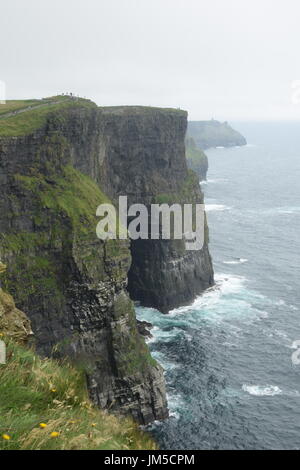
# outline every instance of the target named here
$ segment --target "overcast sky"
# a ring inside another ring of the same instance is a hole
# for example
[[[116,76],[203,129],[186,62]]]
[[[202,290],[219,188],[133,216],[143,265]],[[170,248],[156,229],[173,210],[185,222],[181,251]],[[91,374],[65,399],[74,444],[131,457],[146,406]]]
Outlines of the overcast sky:
[[[0,80],[6,81],[7,99],[41,97],[69,91],[91,98],[99,105],[139,104],[187,109],[191,119],[208,119],[212,117],[223,120],[238,119],[300,119],[300,105],[292,102],[292,82],[300,79],[300,0],[64,0],[0,0]]]

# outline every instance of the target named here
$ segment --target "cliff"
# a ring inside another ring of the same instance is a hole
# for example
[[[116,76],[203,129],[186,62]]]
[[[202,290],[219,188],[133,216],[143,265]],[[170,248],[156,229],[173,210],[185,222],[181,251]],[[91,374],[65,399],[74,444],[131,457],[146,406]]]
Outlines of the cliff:
[[[197,177],[188,171],[185,156],[185,138],[187,123],[187,113],[179,110],[137,107],[115,107],[101,110],[101,120],[103,127],[103,140],[100,146],[102,154],[100,181],[107,194],[114,200],[120,195],[127,195],[129,204],[142,203],[148,206],[152,203],[203,203],[203,197]],[[140,301],[144,306],[154,307],[165,313],[174,308],[192,301],[196,296],[213,284],[213,273],[211,260],[208,249],[208,231],[206,225],[206,237],[203,251],[187,251],[183,240],[136,240],[131,243],[132,262],[129,274],[128,290],[132,299]]]
[[[76,368],[65,361],[41,358],[34,353],[34,340],[30,322],[26,314],[15,307],[14,299],[0,287],[0,341],[5,343],[6,352],[4,361],[0,365],[0,450],[92,450],[111,449],[115,450],[156,449],[156,444],[148,434],[138,428],[138,424],[128,417],[117,416],[98,409],[89,401],[83,367]],[[6,271],[6,266],[0,262],[0,279]]]
[[[208,158],[206,154],[199,147],[198,149],[195,142],[192,137],[186,137],[186,156],[188,167],[196,173],[199,177],[199,181],[204,181],[207,179],[208,165]]]
[[[191,300],[194,296],[213,283],[213,274],[208,248],[208,234],[202,252],[185,252],[182,241],[136,241],[130,245],[128,240],[112,240],[103,242],[96,237],[95,230],[98,221],[95,215],[97,206],[103,202],[116,201],[117,195],[128,195],[130,204],[134,202],[149,204],[155,200],[166,197],[183,202],[204,200],[196,179],[188,173],[184,156],[184,139],[187,122],[186,112],[138,107],[128,108],[97,108],[92,102],[55,97],[50,101],[36,104],[30,109],[20,109],[17,114],[0,116],[0,182],[2,190],[0,201],[0,257],[8,266],[6,284],[14,296],[17,306],[26,312],[30,318],[39,354],[59,357],[67,355],[85,369],[91,399],[100,407],[132,414],[141,424],[168,417],[162,368],[154,361],[137,329],[134,308],[128,294],[133,298],[164,311]]]
[[[239,132],[235,130],[226,122],[222,123],[215,120],[209,121],[190,121],[188,124],[188,136],[192,137],[198,147],[204,150],[211,147],[226,147],[239,146],[246,145],[246,140]]]

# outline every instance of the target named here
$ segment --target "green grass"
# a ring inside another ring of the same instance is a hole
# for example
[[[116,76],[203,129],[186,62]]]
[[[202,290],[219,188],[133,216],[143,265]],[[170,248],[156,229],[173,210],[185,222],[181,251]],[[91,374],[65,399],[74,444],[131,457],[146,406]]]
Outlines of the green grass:
[[[159,204],[175,204],[202,203],[199,201],[197,196],[198,194],[195,189],[198,188],[199,183],[197,175],[192,170],[188,170],[187,177],[182,181],[180,189],[175,193],[162,193],[157,195],[154,199],[154,203]]]
[[[16,101],[10,102],[6,105],[0,105],[0,111],[2,114],[8,112],[19,109],[27,108],[32,102],[36,108],[35,110],[34,108],[13,116],[5,117],[2,118],[0,113],[0,137],[24,136],[32,133],[46,124],[49,115],[58,111],[75,108],[93,108],[97,106],[94,103],[88,100],[83,99],[73,100],[68,97],[58,97],[48,98],[45,100],[22,101],[18,102]],[[3,109],[7,106],[6,110]],[[57,101],[61,101],[58,104]]]
[[[95,213],[98,206],[103,203],[110,203],[110,200],[101,191],[98,185],[92,181],[89,177],[76,170],[70,164],[62,169],[62,173],[58,176],[54,175],[49,183],[43,173],[35,176],[15,175],[16,179],[22,183],[25,188],[37,196],[40,201],[43,208],[46,207],[56,213],[63,213],[68,216],[74,228],[78,228],[82,232],[89,232],[91,228],[94,235],[97,221]]]
[[[76,107],[87,108],[97,108],[96,104],[89,100],[80,98],[76,98],[72,99],[68,96],[57,96],[46,98],[42,100],[15,100],[7,101],[5,105],[0,105],[0,137],[13,137],[24,136],[32,133],[46,124],[49,114]],[[181,109],[165,108],[159,108],[143,106],[117,106],[113,107],[105,107],[99,108],[105,113],[109,113],[125,115],[142,114],[149,115],[153,115],[153,112],[157,111],[166,115],[175,114],[180,114],[185,117],[187,113]],[[24,112],[10,116],[4,116],[7,113],[24,110]],[[30,105],[33,109],[27,109]],[[59,117],[62,119],[63,115]]]
[[[132,105],[130,106],[113,106],[101,107],[100,109],[104,112],[125,115],[135,115],[146,114],[153,115],[153,112],[158,112],[161,114],[169,115],[172,114],[182,115],[183,117],[187,117],[187,111],[183,110],[179,108],[164,108],[148,106],[136,105]]]
[[[89,400],[86,389],[84,374],[67,364],[48,359],[40,359],[34,352],[12,342],[7,342],[7,365],[0,365],[0,450],[57,450],[80,449],[86,450],[107,449],[113,450],[122,449],[157,449],[156,445],[150,436],[146,433],[141,431],[131,419],[116,416],[95,408]],[[51,432],[60,433],[55,437],[51,437]],[[39,427],[41,423],[47,424],[44,428]],[[10,436],[8,440],[3,439],[5,435]]]
[[[21,110],[26,108],[29,106],[36,106],[41,104],[44,102],[41,100],[33,99],[31,100],[12,100],[6,101],[6,104],[1,104],[0,106],[0,117],[2,116],[1,115],[7,113]]]
[[[64,246],[64,253],[67,258],[69,254],[68,250],[76,249],[83,250],[89,248],[85,254],[84,261],[85,269],[92,270],[95,277],[95,259],[98,259],[97,268],[98,276],[104,276],[101,255],[103,248],[103,243],[96,237],[96,227],[99,220],[96,216],[96,209],[101,204],[110,202],[97,185],[89,178],[70,166],[61,168],[57,175],[51,175],[49,180],[42,174],[37,173],[31,176],[15,174],[15,179],[24,194],[28,194],[32,201],[31,205],[32,209],[31,217],[35,225],[35,231],[25,232],[20,231],[0,234],[0,255],[6,253],[14,254],[14,260],[10,264],[10,272],[16,272],[17,278],[6,280],[6,286],[20,302],[25,301],[28,295],[43,293],[48,296],[55,293],[57,299],[61,298],[60,287],[57,281],[58,276],[56,262],[51,253],[57,251],[57,247]],[[121,258],[125,255],[118,240],[112,240],[106,243],[109,247],[111,258],[115,256]],[[119,275],[119,264],[115,263],[112,269],[114,277]]]

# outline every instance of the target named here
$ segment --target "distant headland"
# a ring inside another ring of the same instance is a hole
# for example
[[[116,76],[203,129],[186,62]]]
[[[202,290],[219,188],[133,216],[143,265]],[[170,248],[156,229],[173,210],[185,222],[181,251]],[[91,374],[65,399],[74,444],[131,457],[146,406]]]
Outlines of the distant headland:
[[[193,138],[197,146],[204,150],[213,147],[225,147],[242,146],[247,144],[246,139],[239,132],[235,130],[226,122],[220,122],[213,119],[209,121],[188,121],[188,130],[187,132],[188,136]]]

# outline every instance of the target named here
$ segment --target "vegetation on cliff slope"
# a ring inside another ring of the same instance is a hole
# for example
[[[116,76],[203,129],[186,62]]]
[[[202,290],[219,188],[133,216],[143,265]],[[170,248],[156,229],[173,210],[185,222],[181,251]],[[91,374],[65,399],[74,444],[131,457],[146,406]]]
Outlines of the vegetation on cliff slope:
[[[186,157],[189,168],[196,172],[199,177],[200,181],[206,180],[207,173],[208,169],[208,159],[205,153],[199,148],[198,149],[195,142],[192,137],[186,137]]]
[[[27,312],[29,308],[27,302],[29,297],[36,299],[35,304],[39,304],[41,296],[60,314],[65,309],[65,283],[68,277],[67,267],[70,259],[80,262],[85,273],[90,279],[90,287],[109,278],[116,283],[126,276],[130,259],[126,243],[119,240],[108,240],[103,242],[96,237],[96,227],[99,220],[96,216],[96,209],[100,204],[110,202],[96,183],[70,165],[62,166],[54,160],[47,170],[47,176],[41,172],[46,169],[35,167],[29,175],[15,174],[15,183],[18,189],[28,201],[34,226],[34,231],[18,231],[0,234],[0,257],[10,259],[8,274],[4,282],[5,286],[14,296]],[[135,316],[132,304],[125,299],[117,312],[119,305],[115,305],[115,315],[128,314],[130,319],[130,332],[126,343],[116,323],[113,336],[116,352],[120,369],[125,374],[132,374],[144,370],[149,366],[157,366],[156,361],[151,357],[148,347],[138,334],[135,323]],[[61,159],[65,149],[62,141],[53,135],[56,144],[61,143],[59,155]],[[64,343],[55,344],[56,351],[64,347]],[[48,152],[52,152],[50,144]],[[18,210],[15,203],[14,210]]]
[[[25,347],[32,335],[30,321],[24,313],[16,308],[13,298],[0,287],[0,339],[6,343],[6,364],[0,364],[0,450],[81,449],[155,449],[156,445],[148,434],[142,432],[131,419],[113,415],[94,407],[89,400],[84,372],[72,366],[66,361],[59,362],[52,359],[43,359],[37,356],[32,349]],[[0,262],[1,279],[6,270],[6,266]]]
[[[21,189],[30,199],[31,215],[35,227],[34,231],[17,231],[0,235],[0,253],[2,257],[7,253],[14,254],[17,259],[11,261],[8,271],[17,273],[17,279],[6,281],[6,286],[20,302],[23,298],[33,294],[55,295],[60,298],[61,286],[57,284],[57,262],[51,255],[52,247],[65,246],[65,252],[72,249],[73,240],[76,239],[78,243],[91,240],[91,251],[87,254],[84,261],[86,265],[92,264],[102,246],[101,242],[96,237],[95,229],[97,224],[96,209],[99,204],[109,201],[96,184],[89,178],[70,166],[58,169],[56,175],[52,170],[47,178],[44,174],[34,171],[32,176],[16,174],[14,179]],[[115,240],[108,241],[108,245],[115,245]],[[28,263],[28,255],[32,258]],[[17,266],[13,265],[16,260]]]
[[[57,96],[52,98],[48,98],[44,100],[8,101],[5,105],[1,105],[0,114],[0,137],[7,137],[24,136],[29,134],[42,127],[46,124],[49,114],[72,108],[97,108],[96,104],[89,100],[78,98],[72,98],[68,96]]]
[[[55,449],[61,450],[76,449],[90,450],[103,449],[122,450],[145,449],[149,450],[156,449],[156,445],[150,436],[146,433],[141,431],[131,419],[116,416],[95,408],[89,401],[85,381],[84,374],[66,363],[59,363],[53,360],[40,358],[32,351],[2,337],[7,343],[7,363],[0,366],[0,450]]]

